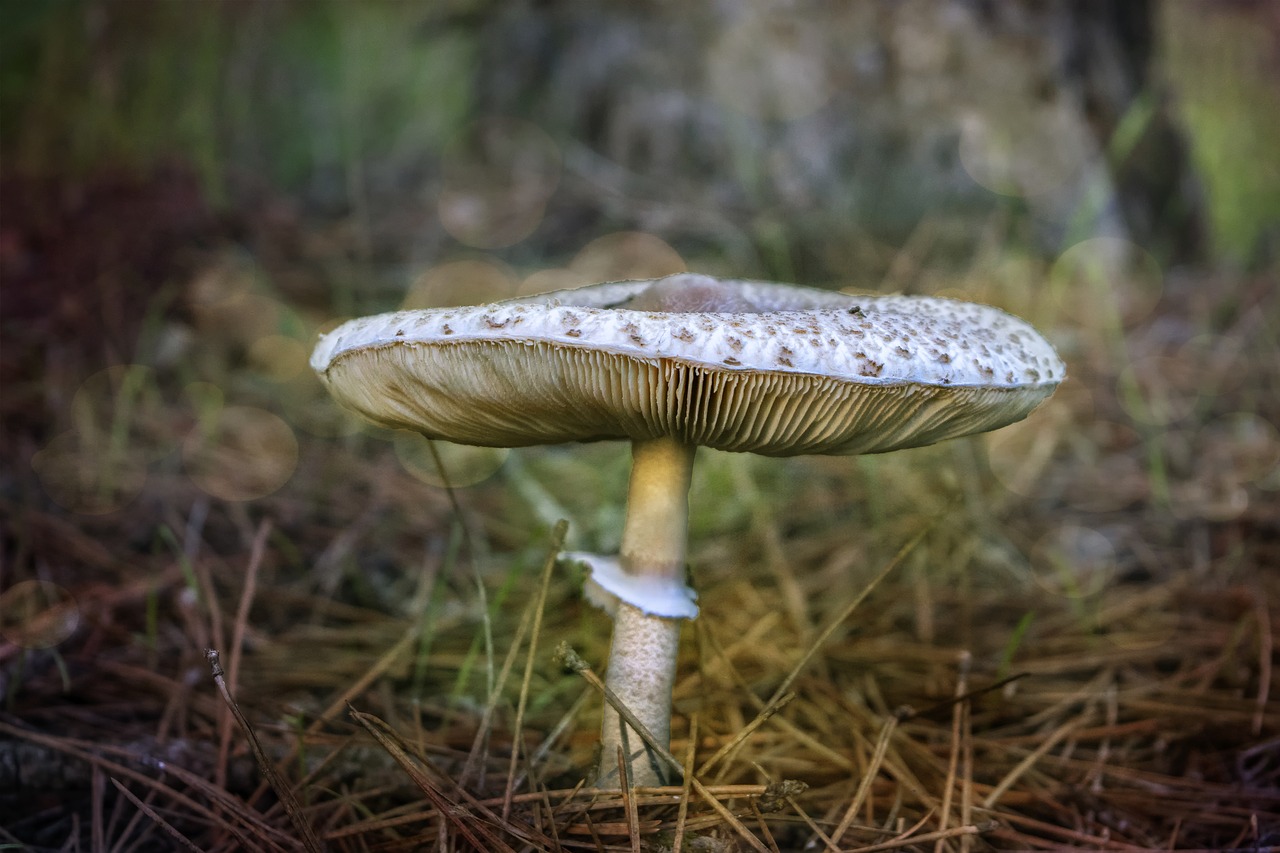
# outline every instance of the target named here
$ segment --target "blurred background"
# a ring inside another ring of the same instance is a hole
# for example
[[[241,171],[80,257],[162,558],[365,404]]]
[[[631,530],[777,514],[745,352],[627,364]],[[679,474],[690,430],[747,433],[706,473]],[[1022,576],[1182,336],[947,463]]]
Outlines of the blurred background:
[[[1027,422],[980,438],[876,458],[763,460],[703,451],[694,485],[691,557],[705,616],[690,627],[677,703],[677,741],[696,713],[708,756],[750,720],[826,621],[922,527],[931,531],[880,591],[875,610],[844,627],[798,681],[789,720],[719,772],[726,783],[801,778],[814,814],[841,813],[879,728],[897,705],[929,708],[968,688],[1032,673],[969,707],[982,765],[967,780],[999,827],[974,845],[1195,846],[1280,842],[1280,713],[1271,701],[1280,555],[1280,6],[1266,0],[1097,2],[627,3],[341,0],[6,0],[0,42],[0,683],[0,839],[56,847],[76,838],[155,842],[157,823],[102,818],[135,810],[102,780],[134,767],[136,794],[163,803],[173,824],[216,849],[217,822],[173,797],[216,803],[213,784],[286,833],[290,823],[254,794],[255,767],[209,680],[204,647],[233,656],[232,687],[291,780],[306,777],[329,843],[364,850],[370,817],[415,801],[408,780],[354,739],[343,698],[414,737],[462,788],[502,787],[513,742],[541,749],[532,779],[571,786],[590,763],[596,702],[545,658],[562,637],[602,667],[609,629],[564,571],[554,576],[532,681],[500,677],[557,518],[568,518],[573,548],[616,549],[629,460],[623,445],[498,451],[441,446],[364,425],[330,403],[306,363],[317,334],[347,317],[393,309],[475,303],[599,281],[693,271],[859,291],[935,294],[995,304],[1030,320],[1059,347],[1071,379]],[[953,718],[949,706],[898,730],[866,805],[865,825],[946,814]],[[1012,777],[1035,739],[1074,725],[1092,733]],[[298,743],[342,755],[320,768],[298,759]],[[398,841],[438,837],[429,816],[399,831]],[[156,777],[161,758],[199,778]]]

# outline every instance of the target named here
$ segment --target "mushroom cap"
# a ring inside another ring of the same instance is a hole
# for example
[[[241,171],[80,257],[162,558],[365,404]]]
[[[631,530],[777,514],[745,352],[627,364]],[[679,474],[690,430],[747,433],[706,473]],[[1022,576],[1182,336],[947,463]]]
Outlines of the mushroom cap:
[[[579,441],[673,437],[690,444],[771,455],[872,453],[923,445],[1020,421],[1049,396],[1065,376],[1065,368],[1049,343],[1027,323],[996,308],[941,298],[913,296],[859,296],[774,283],[718,280],[692,273],[657,280],[605,283],[479,306],[394,312],[350,321],[321,338],[310,363],[339,402],[380,425],[415,430],[430,437],[464,444],[511,447]],[[725,292],[724,311],[652,311],[627,308],[632,299],[642,306],[656,285],[673,292]]]

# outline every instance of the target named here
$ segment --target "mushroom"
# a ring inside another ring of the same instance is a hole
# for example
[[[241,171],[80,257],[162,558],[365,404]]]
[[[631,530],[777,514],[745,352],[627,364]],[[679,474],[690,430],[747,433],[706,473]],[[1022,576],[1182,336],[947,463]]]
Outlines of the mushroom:
[[[634,459],[618,560],[587,558],[594,582],[616,601],[607,683],[660,743],[670,740],[670,703],[681,620],[696,617],[695,595],[684,579],[688,494],[696,447],[774,455],[878,453],[990,430],[1022,419],[1048,397],[1064,377],[1064,367],[1049,343],[1024,321],[991,307],[938,298],[907,296],[858,296],[773,283],[721,280],[694,273],[654,280],[606,283],[480,306],[396,312],[350,321],[321,338],[310,362],[338,402],[379,424],[458,443],[505,447],[614,439],[631,440]],[[602,728],[602,767],[611,768],[618,745],[629,757],[634,784],[662,784],[668,777],[660,761],[606,703]]]

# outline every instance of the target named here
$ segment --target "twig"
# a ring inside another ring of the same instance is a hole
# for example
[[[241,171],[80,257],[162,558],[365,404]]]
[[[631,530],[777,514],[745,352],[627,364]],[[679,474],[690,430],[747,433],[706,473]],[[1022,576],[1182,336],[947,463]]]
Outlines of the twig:
[[[291,789],[280,776],[262,748],[252,728],[228,690],[220,660],[219,652],[215,649],[208,649],[205,654],[210,664],[212,677],[223,698],[245,735],[261,770],[283,805],[300,836],[307,850],[316,853],[324,849],[315,835]]]

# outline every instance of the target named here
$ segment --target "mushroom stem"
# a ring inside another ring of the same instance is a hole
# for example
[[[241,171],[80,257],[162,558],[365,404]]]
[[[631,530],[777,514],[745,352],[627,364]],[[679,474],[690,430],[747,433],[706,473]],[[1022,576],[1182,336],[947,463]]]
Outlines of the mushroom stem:
[[[669,437],[633,441],[633,461],[620,557],[622,570],[636,575],[684,580],[688,514],[688,493],[696,448]],[[616,612],[606,683],[664,747],[670,742],[671,694],[675,676],[680,620],[652,615],[621,601]],[[661,760],[621,718],[611,706],[605,705],[602,726],[599,782],[617,784],[616,757],[619,745],[627,756],[631,783],[648,787],[666,783],[668,773]]]

